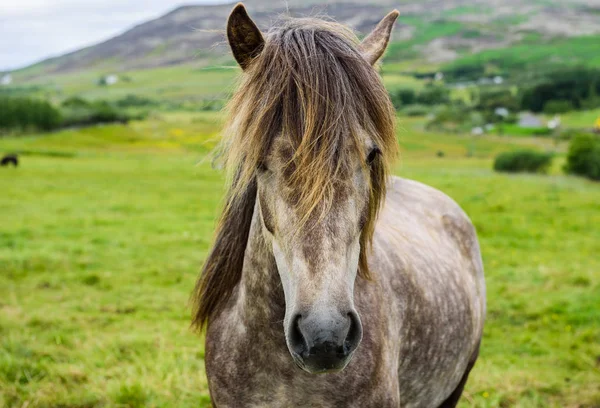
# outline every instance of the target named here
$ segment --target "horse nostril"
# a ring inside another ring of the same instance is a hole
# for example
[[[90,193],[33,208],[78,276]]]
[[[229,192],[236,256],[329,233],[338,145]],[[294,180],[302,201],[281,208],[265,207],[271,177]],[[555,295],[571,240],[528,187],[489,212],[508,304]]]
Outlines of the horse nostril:
[[[360,321],[356,312],[349,312],[347,316],[350,320],[350,326],[346,338],[344,342],[344,354],[348,355],[354,351],[360,342],[362,338],[362,329]]]
[[[306,350],[306,341],[301,331],[300,326],[300,322],[302,318],[302,314],[297,314],[292,320],[289,335],[289,340],[294,352],[299,355],[302,355]]]

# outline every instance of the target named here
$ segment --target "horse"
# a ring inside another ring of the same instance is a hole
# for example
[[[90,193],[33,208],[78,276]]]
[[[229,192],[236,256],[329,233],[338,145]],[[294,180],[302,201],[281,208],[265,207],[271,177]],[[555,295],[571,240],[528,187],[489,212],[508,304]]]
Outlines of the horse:
[[[191,296],[193,328],[205,332],[205,365],[212,405],[220,407],[455,407],[478,355],[485,315],[485,288],[482,259],[475,229],[468,217],[456,203],[443,193],[420,183],[392,176],[389,169],[398,153],[395,112],[377,69],[399,12],[390,12],[361,43],[345,25],[317,18],[284,18],[263,35],[240,3],[229,15],[226,32],[233,56],[242,69],[240,82],[227,107],[229,114],[218,156],[227,171],[228,189],[213,243]]]
[[[14,167],[18,167],[18,156],[15,154],[6,154],[0,161],[0,166],[4,167],[6,166],[13,165]]]

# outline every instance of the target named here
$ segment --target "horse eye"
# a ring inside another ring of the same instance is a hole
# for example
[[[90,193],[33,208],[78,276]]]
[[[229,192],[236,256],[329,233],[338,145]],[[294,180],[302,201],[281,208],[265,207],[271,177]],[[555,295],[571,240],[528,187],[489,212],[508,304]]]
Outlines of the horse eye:
[[[369,153],[367,157],[367,162],[369,165],[372,164],[379,154],[381,154],[381,152],[379,148],[375,147]]]

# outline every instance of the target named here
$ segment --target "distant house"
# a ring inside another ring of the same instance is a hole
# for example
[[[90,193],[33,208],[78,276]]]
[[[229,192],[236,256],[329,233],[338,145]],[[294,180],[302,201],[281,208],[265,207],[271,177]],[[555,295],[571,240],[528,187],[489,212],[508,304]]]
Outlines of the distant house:
[[[510,113],[508,109],[504,107],[499,107],[495,109],[495,114],[504,118],[508,117]]]
[[[526,128],[531,128],[542,127],[544,126],[540,118],[528,112],[524,112],[519,115],[519,119],[518,123],[519,127]]]
[[[475,127],[471,130],[471,134],[477,136],[483,135],[484,133],[484,129],[481,127]]]
[[[117,83],[119,79],[117,75],[111,74],[112,75],[107,75],[103,77],[101,77],[98,81],[98,85],[107,86],[113,85]]]
[[[555,116],[554,118],[549,121],[547,125],[548,129],[553,130],[559,128],[561,124],[561,120],[559,116]]]
[[[11,74],[7,74],[9,73],[2,75],[0,78],[0,85],[7,86],[5,85],[10,85],[12,82],[12,78]]]

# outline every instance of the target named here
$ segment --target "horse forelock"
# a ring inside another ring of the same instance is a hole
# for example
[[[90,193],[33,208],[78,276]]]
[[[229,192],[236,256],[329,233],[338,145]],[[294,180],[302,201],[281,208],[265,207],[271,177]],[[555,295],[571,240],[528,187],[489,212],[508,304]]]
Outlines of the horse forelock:
[[[367,219],[361,236],[360,273],[364,278],[369,276],[366,259],[366,251],[372,238],[377,213],[384,196],[389,167],[397,152],[394,111],[379,75],[357,50],[358,40],[352,32],[340,24],[313,18],[293,19],[282,20],[268,32],[263,50],[245,69],[239,87],[228,104],[229,117],[220,149],[223,162],[231,177],[228,199],[219,223],[214,247],[206,261],[194,297],[196,325],[202,326],[220,305],[224,303],[241,277],[242,262],[224,262],[223,258],[243,259],[246,244],[233,247],[222,239],[238,242],[248,236],[256,192],[255,170],[266,160],[276,137],[285,138],[293,151],[287,167],[296,196],[293,201],[298,213],[303,215],[296,226],[299,231],[311,220],[318,219],[335,204],[337,181],[344,178],[349,164],[356,155],[365,163],[364,134],[382,151],[370,168],[370,193]],[[242,211],[244,216],[235,215],[235,211]]]

